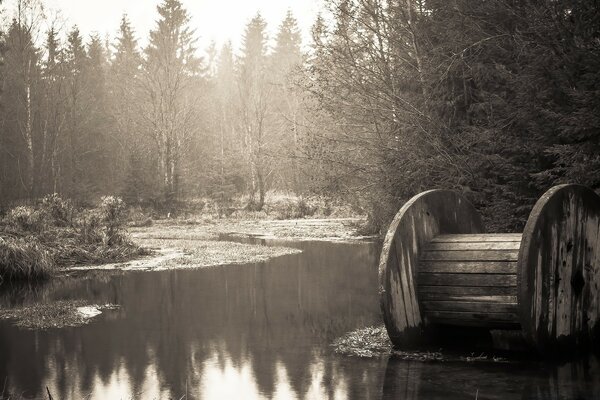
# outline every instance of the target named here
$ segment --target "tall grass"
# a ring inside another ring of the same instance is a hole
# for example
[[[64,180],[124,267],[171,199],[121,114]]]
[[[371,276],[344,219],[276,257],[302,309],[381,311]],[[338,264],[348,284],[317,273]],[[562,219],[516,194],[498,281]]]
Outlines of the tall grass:
[[[51,274],[55,267],[54,259],[48,250],[33,238],[15,238],[9,237],[4,239],[0,237],[0,284],[5,282],[26,281],[38,281],[46,278]]]
[[[68,200],[64,200],[55,194],[47,196],[35,207],[20,206],[10,210],[0,222],[0,282],[23,280],[34,281],[47,277],[61,266],[122,261],[144,253],[143,249],[133,243],[124,232],[126,206],[120,198],[109,196],[103,197],[99,206],[93,209],[76,210]]]

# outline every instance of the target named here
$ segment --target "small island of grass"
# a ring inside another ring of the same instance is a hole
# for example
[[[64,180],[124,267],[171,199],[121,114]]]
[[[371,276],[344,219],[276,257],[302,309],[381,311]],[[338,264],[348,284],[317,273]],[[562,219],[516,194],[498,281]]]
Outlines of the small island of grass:
[[[76,209],[69,200],[64,200],[54,193],[45,197],[33,206],[19,206],[8,211],[4,217],[0,218],[0,283],[23,281],[39,281],[47,278],[70,266],[125,261],[146,254],[145,250],[133,242],[123,231],[126,213],[125,203],[118,197],[104,196],[96,207],[87,209]]]

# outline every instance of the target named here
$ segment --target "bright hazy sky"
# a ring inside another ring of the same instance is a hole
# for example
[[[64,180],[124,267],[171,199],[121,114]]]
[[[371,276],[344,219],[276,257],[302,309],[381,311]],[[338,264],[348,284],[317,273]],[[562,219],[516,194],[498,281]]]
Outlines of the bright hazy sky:
[[[191,26],[195,28],[199,41],[199,47],[206,48],[213,39],[219,46],[230,39],[237,49],[245,26],[250,19],[259,11],[268,23],[268,33],[273,37],[287,10],[291,9],[298,21],[303,33],[303,41],[307,41],[310,30],[323,0],[181,0],[191,16]],[[103,37],[107,34],[114,38],[117,31],[122,14],[127,13],[136,31],[136,35],[142,44],[145,44],[149,30],[153,28],[158,15],[156,9],[161,0],[44,0],[48,14],[52,14],[51,10],[61,10],[60,14],[68,30],[73,23],[78,25],[82,33],[87,36],[94,31]],[[12,14],[12,6],[15,0],[4,1],[8,16]]]

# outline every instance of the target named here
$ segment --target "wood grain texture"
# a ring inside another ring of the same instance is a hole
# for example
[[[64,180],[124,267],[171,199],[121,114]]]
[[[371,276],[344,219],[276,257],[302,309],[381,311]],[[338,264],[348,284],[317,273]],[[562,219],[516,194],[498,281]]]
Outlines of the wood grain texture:
[[[516,261],[518,260],[518,250],[475,250],[453,251],[430,251],[426,250],[422,252],[421,261]]]
[[[498,287],[517,286],[517,276],[510,274],[484,274],[480,273],[458,274],[419,273],[417,282],[420,288],[421,285],[428,286],[454,286],[458,287],[463,286],[470,287],[474,286],[479,287]]]
[[[418,271],[419,256],[423,247],[436,236],[442,234],[467,234],[483,232],[483,225],[480,217],[472,205],[458,193],[446,190],[431,190],[415,196],[401,208],[390,225],[383,244],[379,267],[379,285],[380,301],[384,322],[391,340],[397,346],[408,346],[422,342],[427,323],[422,317],[417,296],[416,279]]]
[[[428,312],[437,311],[475,312],[480,313],[485,313],[489,312],[494,313],[514,313],[516,316],[517,310],[517,303],[492,301],[464,301],[451,300],[447,301],[422,301],[423,309]],[[516,318],[514,322],[519,322]]]
[[[559,185],[546,192],[535,205],[525,227],[518,263],[518,297],[520,321],[526,338],[541,351],[577,347],[600,342],[600,197],[590,189],[579,185]]]
[[[518,326],[517,285],[517,261],[522,235],[514,234],[496,234],[490,235],[472,234],[462,235],[443,235],[437,236],[425,246],[420,257],[417,279],[417,286],[424,318],[432,323],[459,326],[475,326],[492,328],[513,327]],[[503,314],[500,319],[497,314]]]
[[[512,274],[516,275],[517,269],[517,262],[493,262],[471,261],[421,261],[419,265],[419,272],[442,273],[480,273],[503,274]]]
[[[487,328],[518,327],[518,314],[515,312],[475,312],[467,311],[463,312],[457,311],[431,311],[428,313],[432,323],[466,326],[489,327]]]
[[[495,295],[504,296],[502,295],[511,296],[517,296],[517,287],[469,287],[447,286],[435,286],[419,285],[418,289],[419,291],[419,296],[433,295],[464,296],[475,296],[484,295],[497,296]]]
[[[468,251],[507,250],[518,251],[520,247],[520,241],[502,241],[468,242],[462,241],[460,242],[431,242],[426,246],[425,251],[429,252],[440,251],[446,252],[449,251]]]
[[[522,234],[518,233],[494,233],[492,234],[461,234],[439,235],[432,239],[431,243],[454,243],[467,242],[471,243],[480,242],[520,242],[521,240]]]

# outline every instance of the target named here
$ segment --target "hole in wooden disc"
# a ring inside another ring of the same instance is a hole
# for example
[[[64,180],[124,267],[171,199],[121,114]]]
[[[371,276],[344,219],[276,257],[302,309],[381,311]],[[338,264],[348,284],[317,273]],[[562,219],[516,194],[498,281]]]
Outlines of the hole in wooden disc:
[[[585,282],[583,274],[581,269],[580,269],[572,276],[571,283],[573,290],[576,294],[580,294],[582,292],[584,285],[585,287]]]

